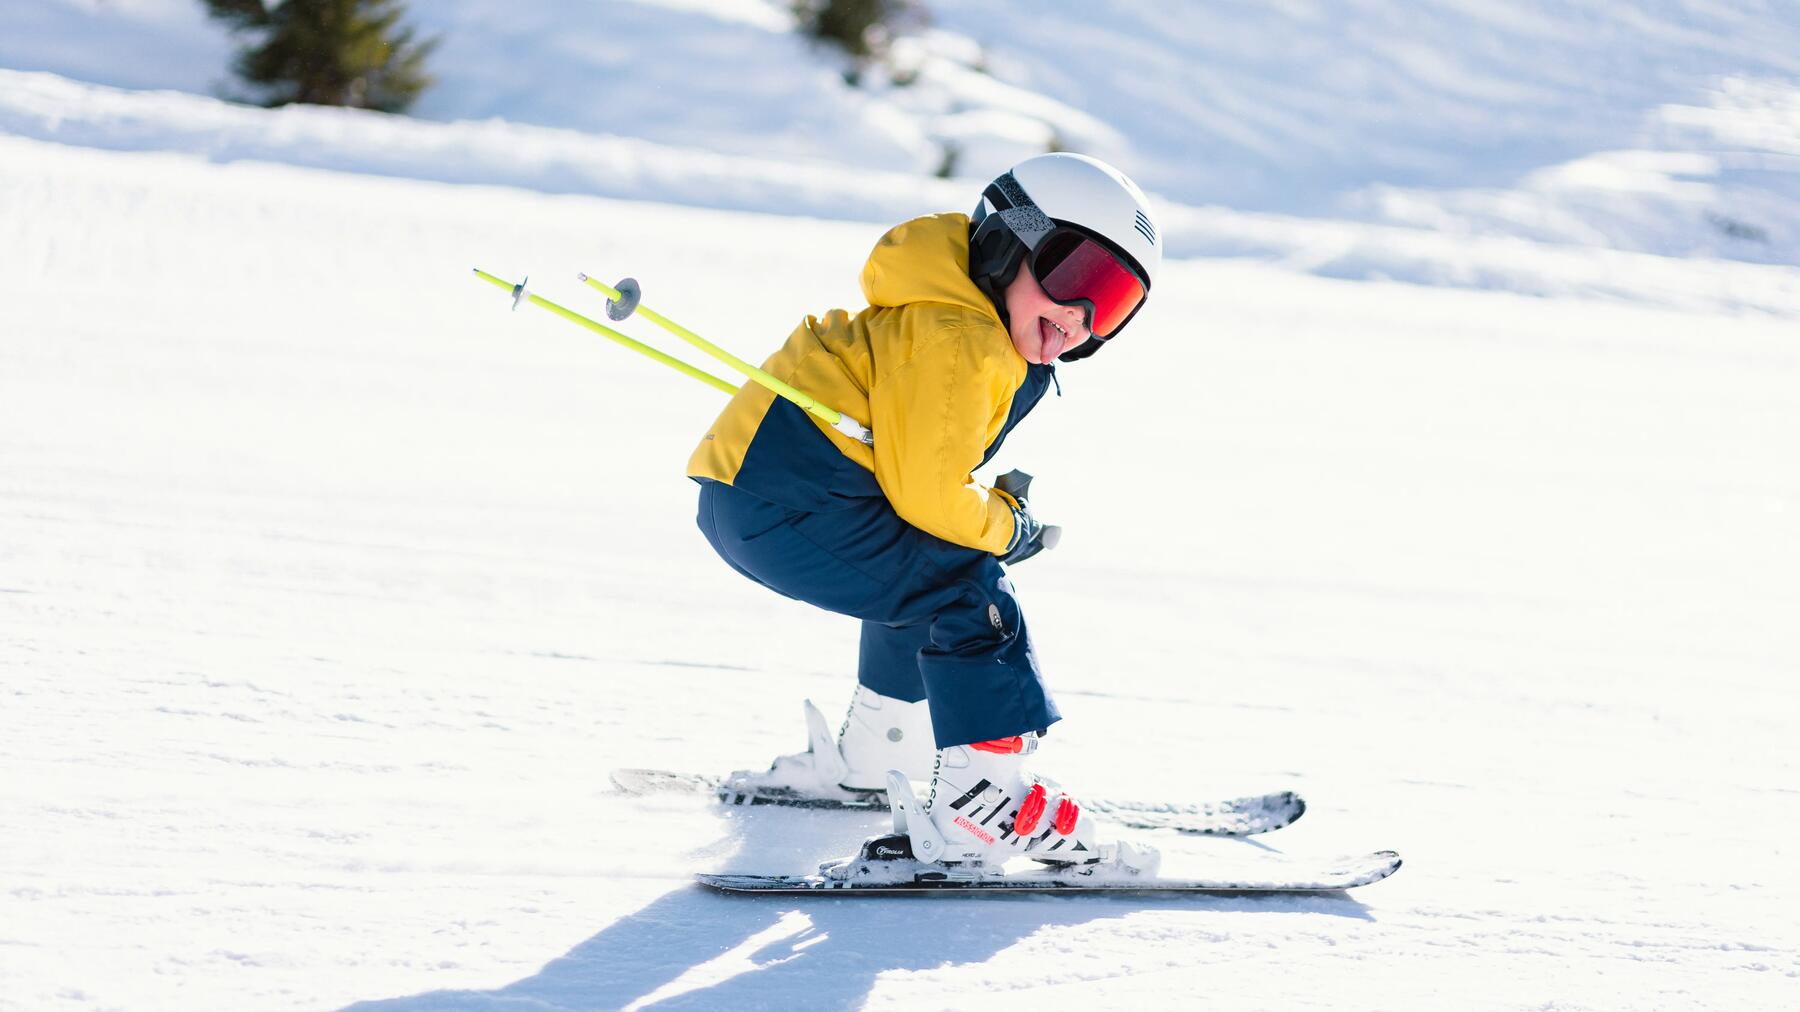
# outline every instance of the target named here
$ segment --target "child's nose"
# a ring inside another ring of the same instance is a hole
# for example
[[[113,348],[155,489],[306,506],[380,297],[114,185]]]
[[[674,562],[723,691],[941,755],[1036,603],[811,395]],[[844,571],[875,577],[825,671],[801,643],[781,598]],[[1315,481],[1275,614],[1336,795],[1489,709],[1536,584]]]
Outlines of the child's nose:
[[[1080,306],[1064,306],[1065,314],[1065,328],[1072,333],[1089,331],[1090,326],[1085,308]]]

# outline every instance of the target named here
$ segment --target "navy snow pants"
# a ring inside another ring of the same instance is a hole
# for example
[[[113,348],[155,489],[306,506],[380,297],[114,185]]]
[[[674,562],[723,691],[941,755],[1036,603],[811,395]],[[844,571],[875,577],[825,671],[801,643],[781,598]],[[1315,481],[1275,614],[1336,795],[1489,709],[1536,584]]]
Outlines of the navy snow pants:
[[[862,620],[858,681],[880,694],[906,701],[927,700],[939,748],[1046,730],[1060,715],[1048,695],[1013,587],[995,556],[936,538],[901,519],[883,497],[848,499],[844,509],[816,512],[783,507],[719,482],[702,479],[697,523],[718,554],[739,573],[785,596]]]

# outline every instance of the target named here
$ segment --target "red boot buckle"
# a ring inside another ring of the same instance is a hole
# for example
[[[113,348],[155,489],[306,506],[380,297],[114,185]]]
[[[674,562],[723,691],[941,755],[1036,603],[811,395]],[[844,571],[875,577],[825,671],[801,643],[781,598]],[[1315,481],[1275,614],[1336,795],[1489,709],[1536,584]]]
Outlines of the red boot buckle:
[[[1032,787],[1021,804],[1014,820],[1014,832],[1020,836],[1029,836],[1034,832],[1047,806],[1047,792],[1042,784],[1037,784]]]
[[[996,754],[1018,754],[1024,750],[1024,741],[1023,736],[1011,736],[992,740],[972,743],[969,747],[978,751]]]

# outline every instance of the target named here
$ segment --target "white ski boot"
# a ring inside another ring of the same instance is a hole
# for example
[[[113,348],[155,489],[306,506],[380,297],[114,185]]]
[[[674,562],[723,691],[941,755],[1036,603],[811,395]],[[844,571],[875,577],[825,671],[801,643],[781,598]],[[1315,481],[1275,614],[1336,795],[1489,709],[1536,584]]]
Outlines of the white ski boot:
[[[889,770],[901,770],[907,777],[924,782],[930,779],[934,760],[934,740],[926,701],[908,702],[885,696],[859,684],[835,740],[829,733],[824,716],[809,699],[803,704],[809,743],[806,751],[778,757],[767,771],[737,771],[725,780],[724,790],[765,793],[777,792],[829,800],[867,800],[886,791]]]
[[[939,750],[928,802],[921,805],[909,779],[898,771],[890,773],[888,791],[895,826],[892,835],[869,838],[856,856],[820,864],[824,877],[864,884],[950,882],[1019,877],[1003,868],[1011,858],[1024,856],[1048,866],[1030,879],[1143,881],[1155,877],[1161,862],[1155,847],[1130,841],[1101,842],[1095,821],[1053,781],[1027,771],[1025,757],[1036,751],[1038,737],[1031,734]]]
[[[924,815],[943,840],[942,849],[933,859],[945,862],[996,865],[1022,854],[1051,863],[1087,863],[1099,858],[1094,819],[1082,815],[1079,804],[1054,781],[1029,772],[1025,758],[1036,751],[1040,741],[1034,732],[1017,736],[939,750]]]
[[[906,702],[882,695],[859,684],[838,736],[838,748],[846,769],[839,785],[853,789],[886,790],[889,770],[900,770],[910,779],[928,783],[935,759],[935,744],[927,701]]]

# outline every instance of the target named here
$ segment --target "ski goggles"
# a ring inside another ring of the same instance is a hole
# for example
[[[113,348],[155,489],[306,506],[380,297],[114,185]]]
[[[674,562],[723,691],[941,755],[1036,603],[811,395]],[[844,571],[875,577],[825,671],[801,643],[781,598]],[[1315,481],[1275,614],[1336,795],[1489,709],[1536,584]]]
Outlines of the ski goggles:
[[[1051,219],[1034,203],[1009,172],[996,179],[983,194],[1004,227],[1025,246],[1033,275],[1048,297],[1059,304],[1084,307],[1089,330],[1100,343],[1116,335],[1141,307],[1147,296],[1148,284],[1135,268],[1108,245],[1083,229]]]
[[[1147,292],[1145,284],[1133,269],[1107,247],[1078,229],[1068,226],[1058,226],[1038,242],[1031,251],[1029,261],[1033,275],[1049,299],[1063,305],[1081,306],[1086,309],[1088,329],[1097,339],[1111,338],[1125,325],[1144,303]]]

